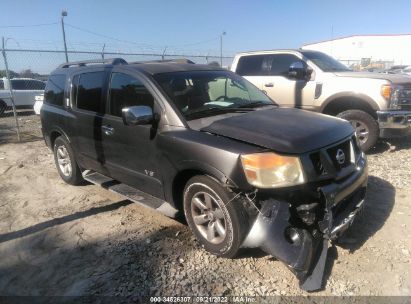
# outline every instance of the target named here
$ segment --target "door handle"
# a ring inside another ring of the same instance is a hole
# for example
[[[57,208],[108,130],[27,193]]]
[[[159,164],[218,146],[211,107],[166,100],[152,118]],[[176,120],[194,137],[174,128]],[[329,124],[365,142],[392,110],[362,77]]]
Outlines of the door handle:
[[[103,125],[102,128],[103,132],[107,135],[111,135],[114,134],[114,128],[108,125]]]
[[[275,85],[272,83],[267,83],[263,86],[268,87],[272,87]]]

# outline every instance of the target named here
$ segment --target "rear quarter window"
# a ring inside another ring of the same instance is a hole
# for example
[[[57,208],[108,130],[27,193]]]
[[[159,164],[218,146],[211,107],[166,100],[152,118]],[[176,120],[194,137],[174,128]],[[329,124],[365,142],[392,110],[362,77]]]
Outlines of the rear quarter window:
[[[64,75],[51,75],[48,80],[45,89],[45,96],[44,101],[45,103],[59,106],[63,106],[64,100],[64,93],[66,80],[66,76]]]
[[[237,64],[236,73],[242,76],[256,76],[263,75],[262,66],[264,59],[265,55],[252,55],[248,56],[241,56]]]

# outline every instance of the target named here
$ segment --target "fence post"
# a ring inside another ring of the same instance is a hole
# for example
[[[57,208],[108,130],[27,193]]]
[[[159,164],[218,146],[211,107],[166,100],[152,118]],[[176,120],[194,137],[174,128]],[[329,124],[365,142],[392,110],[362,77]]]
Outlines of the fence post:
[[[5,48],[5,40],[3,36],[2,38],[2,53],[4,60],[6,72],[6,77],[7,77],[10,95],[12,105],[13,113],[15,120],[17,131],[18,142],[19,140],[20,142],[20,130],[18,122],[16,108],[14,100],[14,93],[11,84],[11,80],[9,72],[7,58]]]
[[[105,44],[103,44],[101,55],[103,60],[104,60],[104,56]]]

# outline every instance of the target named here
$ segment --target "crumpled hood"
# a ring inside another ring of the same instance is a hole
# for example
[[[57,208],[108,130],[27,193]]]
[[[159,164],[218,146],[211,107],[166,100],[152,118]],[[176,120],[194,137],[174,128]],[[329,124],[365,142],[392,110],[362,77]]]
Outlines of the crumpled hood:
[[[289,108],[275,108],[273,109],[252,111],[243,114],[220,119],[201,129],[203,131],[253,144],[276,151],[280,153],[295,154],[305,153],[334,143],[352,134],[353,130],[352,126],[347,121],[337,118],[312,112]]]
[[[408,83],[411,84],[411,76],[395,74],[385,74],[381,73],[365,72],[354,72],[348,71],[350,72],[335,72],[334,74],[340,77],[344,77],[363,78],[367,78],[376,79],[387,80],[395,84],[404,84]]]

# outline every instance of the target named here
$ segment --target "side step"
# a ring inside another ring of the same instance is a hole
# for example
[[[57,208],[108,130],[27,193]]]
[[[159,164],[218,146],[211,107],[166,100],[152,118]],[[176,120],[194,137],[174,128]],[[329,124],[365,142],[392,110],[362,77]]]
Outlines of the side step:
[[[151,195],[136,189],[113,179],[97,172],[89,170],[82,171],[82,174],[84,179],[96,185],[98,185],[110,191],[117,193],[132,201],[142,205],[156,210],[160,212],[169,217],[175,218],[178,212],[178,210],[173,207],[167,202],[157,198]]]

